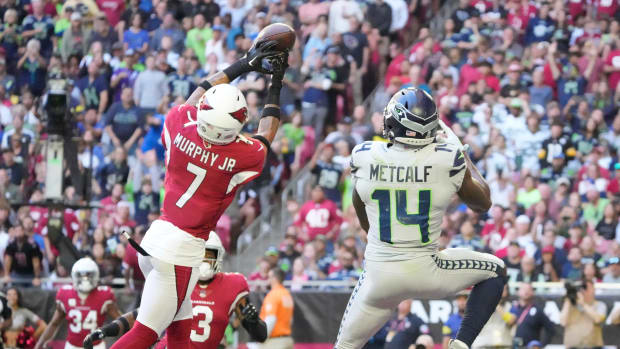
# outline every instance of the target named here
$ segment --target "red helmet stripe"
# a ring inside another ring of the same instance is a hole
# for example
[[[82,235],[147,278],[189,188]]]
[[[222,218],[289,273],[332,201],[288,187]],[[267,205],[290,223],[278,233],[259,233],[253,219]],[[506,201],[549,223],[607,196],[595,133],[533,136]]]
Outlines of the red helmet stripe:
[[[247,117],[247,109],[248,108],[244,107],[242,108],[241,108],[236,111],[229,113],[230,115],[241,123],[243,124],[246,121]]]
[[[213,107],[206,103],[206,100],[202,100],[199,107],[199,110],[209,110],[213,109]]]

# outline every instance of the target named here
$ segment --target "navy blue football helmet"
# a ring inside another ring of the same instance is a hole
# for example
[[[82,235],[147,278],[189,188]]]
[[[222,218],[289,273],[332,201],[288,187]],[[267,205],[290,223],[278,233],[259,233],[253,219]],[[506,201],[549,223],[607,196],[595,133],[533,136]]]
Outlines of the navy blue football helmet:
[[[383,136],[391,142],[397,142],[409,145],[418,146],[423,146],[432,143],[439,127],[437,107],[432,97],[425,91],[416,87],[412,87],[399,90],[392,98],[384,110],[384,125]]]

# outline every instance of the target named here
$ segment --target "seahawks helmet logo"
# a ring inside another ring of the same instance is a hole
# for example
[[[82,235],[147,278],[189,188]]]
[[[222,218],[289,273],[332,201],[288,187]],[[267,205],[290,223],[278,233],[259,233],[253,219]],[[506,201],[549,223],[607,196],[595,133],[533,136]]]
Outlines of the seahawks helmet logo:
[[[386,117],[394,116],[398,122],[410,130],[418,133],[423,134],[433,129],[437,126],[436,120],[431,121],[427,124],[426,121],[437,116],[436,112],[429,115],[425,115],[422,109],[418,106],[414,106],[410,112],[400,103],[396,101],[392,101],[387,109],[391,112]],[[412,119],[406,115],[409,113]]]

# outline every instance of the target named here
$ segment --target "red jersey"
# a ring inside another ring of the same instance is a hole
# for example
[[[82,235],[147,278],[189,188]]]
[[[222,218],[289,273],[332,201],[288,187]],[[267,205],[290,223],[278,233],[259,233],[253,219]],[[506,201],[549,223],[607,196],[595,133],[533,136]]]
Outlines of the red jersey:
[[[229,318],[235,308],[238,301],[249,293],[248,283],[242,274],[234,273],[218,273],[208,285],[204,286],[197,284],[191,295],[191,299],[193,310],[192,330],[190,335],[191,345],[191,349],[216,349],[223,338],[226,328],[229,323]],[[157,349],[165,349],[167,344],[166,336],[157,344]]]
[[[125,7],[125,1],[121,0],[97,0],[97,4],[101,11],[105,13],[106,17],[107,17],[111,27],[114,28],[119,21]]]
[[[295,221],[295,225],[303,228],[307,232],[309,240],[307,241],[312,241],[316,236],[321,234],[324,235],[333,229],[335,225],[340,225],[342,222],[342,218],[336,205],[332,200],[325,199],[320,204],[310,200],[303,205],[300,210],[297,218]]]
[[[195,124],[187,124],[196,119],[197,108],[190,105],[180,105],[171,109],[166,117],[162,134],[162,142],[166,150],[166,172],[164,186],[165,192],[161,220],[167,221],[196,237],[206,240],[210,231],[215,229],[217,221],[233,199],[239,187],[257,177],[261,172],[265,161],[266,149],[260,140],[238,137],[236,141],[224,146],[208,144],[198,135]]]
[[[582,13],[585,13],[587,4],[587,0],[569,0],[568,3],[568,7],[570,18],[570,23],[572,23],[577,16]]]
[[[81,300],[77,292],[72,285],[65,285],[57,291],[56,302],[64,309],[68,327],[67,341],[72,345],[77,347],[81,347],[85,337],[97,328],[103,326],[106,314],[107,308],[110,304],[115,302],[115,297],[111,290],[108,286],[99,286],[89,293],[85,300]]]
[[[605,60],[605,65],[616,68],[616,69],[620,68],[620,49],[615,49],[617,50],[610,51]],[[608,81],[610,91],[615,91],[620,81],[620,70],[616,70],[608,74]]]
[[[618,9],[618,0],[594,0],[594,4],[597,8],[596,14],[597,12],[597,18],[600,19],[604,18],[605,16],[609,18],[613,18],[615,14]]]
[[[72,240],[74,235],[78,231],[80,226],[80,222],[72,209],[66,209],[64,215],[64,220],[63,233],[68,239]],[[48,223],[49,215],[46,210],[40,217],[35,227],[34,232],[43,236],[47,236],[48,230]],[[51,250],[55,256],[59,256],[59,250],[53,245],[55,244],[50,244]]]

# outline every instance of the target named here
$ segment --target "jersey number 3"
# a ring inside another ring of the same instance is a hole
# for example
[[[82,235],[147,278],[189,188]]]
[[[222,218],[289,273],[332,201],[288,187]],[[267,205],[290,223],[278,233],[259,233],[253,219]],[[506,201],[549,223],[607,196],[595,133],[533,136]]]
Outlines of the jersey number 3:
[[[413,214],[408,213],[407,194],[407,190],[398,190],[378,189],[372,192],[371,198],[377,201],[379,209],[379,226],[380,240],[387,243],[392,243],[391,222],[392,224],[392,192],[394,193],[396,204],[396,218],[399,223],[406,226],[411,225],[418,225],[420,231],[422,244],[426,244],[430,243],[429,234],[429,217],[431,206],[431,190],[420,190],[418,193],[418,213]]]
[[[201,343],[205,341],[209,338],[210,332],[210,324],[213,319],[213,311],[207,306],[194,306],[192,309],[194,318],[198,317],[197,329],[192,329],[190,336],[191,341]]]

